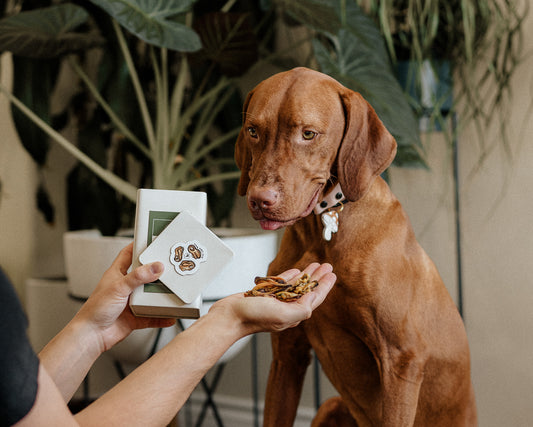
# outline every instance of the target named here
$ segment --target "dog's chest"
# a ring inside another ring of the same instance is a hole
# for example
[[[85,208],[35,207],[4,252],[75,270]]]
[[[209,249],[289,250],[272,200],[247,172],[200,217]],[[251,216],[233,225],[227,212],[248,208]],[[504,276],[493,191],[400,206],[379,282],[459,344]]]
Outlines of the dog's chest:
[[[303,323],[303,327],[308,340],[318,358],[325,373],[335,387],[341,394],[358,395],[358,400],[363,401],[369,398],[368,396],[379,391],[379,376],[375,357],[367,343],[368,333],[363,326],[359,307],[353,305],[351,301],[345,298],[343,292],[337,287],[336,292],[328,294],[328,299],[314,312],[311,318]],[[348,380],[357,378],[357,383]]]

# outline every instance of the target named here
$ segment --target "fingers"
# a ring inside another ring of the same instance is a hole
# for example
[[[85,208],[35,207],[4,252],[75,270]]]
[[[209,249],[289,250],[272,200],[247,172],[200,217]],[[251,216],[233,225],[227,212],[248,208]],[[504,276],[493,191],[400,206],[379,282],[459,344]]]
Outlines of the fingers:
[[[316,280],[318,282],[318,286],[298,300],[298,303],[307,305],[308,304],[310,305],[310,309],[313,310],[319,306],[324,300],[332,288],[336,280],[336,276],[332,271],[333,269],[331,265],[327,263],[321,264],[313,263],[304,269],[304,273],[308,273],[312,281]]]
[[[312,291],[307,293],[300,298],[292,302],[280,301],[274,298],[246,298],[243,292],[225,298],[214,304],[209,313],[222,313],[221,316],[226,316],[228,312],[236,314],[246,329],[246,333],[273,331],[280,331],[297,325],[312,316],[312,312],[323,302],[336,281],[336,276],[332,271],[332,266],[328,264],[311,263],[302,271],[295,269],[288,270],[278,275],[290,282],[295,281],[304,273],[308,274],[311,280],[318,280],[318,285]],[[223,306],[232,306],[231,310],[223,310]]]
[[[113,262],[111,268],[117,267],[120,271],[124,276],[126,274],[128,269],[132,262],[133,246],[133,242],[129,244],[121,250]]]
[[[308,294],[312,298],[311,302],[311,306],[312,310],[316,309],[325,299],[335,283],[337,278],[335,274],[331,272],[325,274],[319,279],[319,284],[313,291]]]
[[[326,263],[322,265],[316,262],[308,265],[303,272],[298,269],[290,269],[278,275],[288,282],[292,281],[296,281],[303,273],[307,273],[310,276],[311,280],[318,280],[324,274],[332,271],[332,266]]]
[[[136,268],[128,274],[128,270],[132,262],[133,242],[122,249],[117,256],[109,270],[118,269],[123,277],[122,281],[126,286],[126,292],[129,294],[137,287],[147,283],[150,283],[158,279],[164,270],[163,264],[159,262],[150,263]]]
[[[164,328],[176,325],[176,319],[172,318],[155,318],[141,317],[137,317],[136,322],[135,329],[154,328]]]
[[[318,285],[314,290],[306,295],[311,295],[304,300],[307,304],[308,300],[312,301],[316,299],[312,304],[312,309],[316,308],[317,306],[321,304],[331,289],[336,280],[336,275],[332,272],[333,268],[331,264],[327,263],[320,264],[316,262],[308,265],[302,272],[297,269],[288,270],[280,274],[280,277],[284,278],[287,282],[295,282],[304,274],[308,274],[311,281],[317,281]]]
[[[292,270],[288,270],[280,274],[279,277],[282,277],[286,282],[290,282],[291,280],[295,279],[300,276],[301,272],[299,269],[290,269]]]
[[[317,263],[313,263],[304,269],[304,273],[307,273],[310,277],[311,280],[317,280],[320,284],[320,279],[325,275],[332,272],[333,268],[330,264],[326,263],[322,264]]]
[[[156,262],[144,265],[143,265],[136,268],[128,274],[124,276],[124,282],[127,286],[130,292],[139,286],[144,285],[142,284],[150,283],[158,279],[163,272],[165,266],[160,262]]]
[[[300,298],[293,302],[288,303],[284,302],[281,303],[287,316],[283,325],[278,324],[275,330],[280,330],[296,326],[302,321],[310,318],[313,312],[325,299],[328,294],[331,290],[336,280],[336,275],[332,272],[333,267],[329,264],[312,263],[305,268],[302,273],[308,274],[311,280],[315,280],[319,283],[312,291],[307,293]],[[296,277],[302,276],[297,272]]]

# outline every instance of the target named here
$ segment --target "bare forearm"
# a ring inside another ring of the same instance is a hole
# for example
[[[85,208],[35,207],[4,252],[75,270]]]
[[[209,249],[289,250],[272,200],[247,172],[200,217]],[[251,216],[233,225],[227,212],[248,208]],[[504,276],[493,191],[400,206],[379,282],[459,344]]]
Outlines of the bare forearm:
[[[243,293],[229,296],[214,304],[207,315],[200,319],[111,390],[76,416],[75,420],[80,425],[102,425],[165,426],[181,407],[199,381],[233,343],[242,337],[255,332],[279,331],[292,327],[309,318],[313,310],[321,304],[335,282],[335,277],[329,264],[310,264],[304,272],[320,284],[310,293],[291,303],[280,302],[273,298],[245,298]],[[104,351],[125,337],[131,329],[142,327],[162,327],[171,325],[167,320],[157,321],[134,318],[130,311],[124,309],[128,297],[134,287],[153,279],[157,272],[145,276],[150,267],[143,266],[124,276],[126,270],[123,264],[131,258],[131,244],[116,260],[114,269],[109,270],[93,295],[73,320],[40,354],[42,365],[39,370],[38,398],[30,413],[20,422],[21,426],[45,425],[45,420],[50,420],[50,425],[68,425],[73,419],[65,403],[70,397],[96,358]],[[296,270],[289,270],[283,273],[285,280],[294,280],[300,272]],[[115,290],[106,289],[106,283],[116,279]],[[119,311],[112,308],[118,305]]]
[[[39,354],[39,358],[62,395],[65,402],[69,401],[83,380],[92,365],[101,353],[96,337],[88,327],[75,318],[56,336],[45,346]]]
[[[81,425],[99,424],[99,420],[106,419],[106,425],[132,425],[146,426],[166,425],[183,405],[196,385],[206,373],[235,341],[246,334],[242,324],[233,317],[210,313],[196,322],[188,329],[177,336],[165,347],[132,373],[124,380],[75,417]]]

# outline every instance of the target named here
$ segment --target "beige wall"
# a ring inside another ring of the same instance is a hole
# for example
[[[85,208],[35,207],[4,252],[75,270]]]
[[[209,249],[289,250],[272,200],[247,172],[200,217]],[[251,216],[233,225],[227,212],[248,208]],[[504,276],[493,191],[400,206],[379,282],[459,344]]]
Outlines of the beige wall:
[[[4,96],[0,95],[0,180],[2,185],[0,193],[0,264],[14,283],[20,295],[24,294],[24,283],[27,277],[61,277],[64,273],[62,257],[62,236],[66,228],[65,193],[65,177],[74,163],[72,157],[54,143],[51,147],[47,164],[42,172],[43,179],[49,189],[52,202],[56,209],[56,216],[54,225],[48,225],[36,207],[35,193],[38,183],[38,172],[32,159],[22,147],[16,135],[11,118],[9,106]],[[10,87],[12,70],[9,55],[5,54],[1,56],[1,83]]]
[[[467,329],[471,338],[474,379],[481,400],[480,405],[483,410],[484,425],[530,425],[533,414],[531,399],[533,395],[533,341],[530,336],[533,325],[533,274],[531,268],[531,261],[533,257],[533,228],[530,221],[533,213],[533,120],[532,101],[533,75],[532,70],[533,62],[530,56],[514,81],[514,94],[512,111],[508,119],[512,157],[512,163],[507,162],[503,151],[495,150],[481,170],[463,184],[465,298]],[[464,143],[461,149],[463,170],[466,176],[467,164],[475,159],[477,153],[473,144]],[[532,18],[531,13],[526,24],[526,52],[533,48]],[[493,129],[493,141],[498,139],[497,129]],[[467,143],[470,137],[468,133],[461,138]]]
[[[22,290],[22,284],[30,269],[34,242],[33,226],[35,219],[34,198],[29,195],[34,191],[35,177],[35,171],[31,159],[22,148],[16,136],[8,110],[8,104],[4,96],[0,96],[0,181],[1,185],[0,200],[0,264],[17,286],[18,290]],[[11,70],[8,66],[8,58],[4,54],[1,65],[2,69],[1,80],[4,85],[10,81]]]
[[[533,212],[533,113],[530,109],[533,91],[533,58],[529,57],[521,67],[513,85],[513,101],[511,113],[507,118],[510,131],[510,148],[513,158],[510,162],[499,149],[494,150],[474,175],[468,175],[480,154],[470,128],[459,137],[465,319],[471,345],[474,380],[482,426],[527,426],[533,418],[533,407],[530,401],[533,394],[533,340],[530,335],[533,324],[533,274],[530,265],[533,254],[533,228],[530,223]],[[35,170],[27,155],[20,147],[12,128],[5,100],[0,96],[0,179],[3,185],[0,203],[0,262],[21,292],[26,277],[33,275],[61,274],[61,234],[64,229],[64,214],[60,213],[59,221],[53,229],[43,224],[34,207]],[[420,241],[435,261],[452,295],[456,298],[455,243],[450,153],[443,139],[434,134],[428,147],[432,171],[393,169],[391,175],[393,189],[408,212]],[[247,349],[229,365],[219,390],[225,394],[248,395],[249,353]],[[56,149],[57,162],[47,168],[59,205],[64,191],[60,180],[64,173],[56,167],[70,161]],[[268,337],[260,336],[261,371],[260,387],[263,392],[269,358]],[[529,15],[525,26],[526,52],[533,49],[533,16]],[[303,405],[312,405],[312,392],[307,387],[303,401]],[[498,140],[497,129],[491,129],[489,144]],[[324,397],[334,392],[325,384]],[[10,77],[4,72],[2,79]]]
[[[528,426],[533,418],[531,399],[533,395],[533,340],[530,335],[533,324],[533,274],[530,266],[533,255],[533,227],[530,222],[533,212],[533,109],[533,59],[530,55],[519,69],[512,86],[513,97],[509,116],[497,118],[491,127],[486,129],[488,138],[484,142],[486,147],[495,146],[480,169],[471,174],[481,154],[473,129],[469,127],[459,137],[459,150],[463,262],[464,309],[466,326],[470,341],[474,384],[476,389],[481,426]],[[436,202],[431,193],[448,194],[433,223],[423,235],[418,234],[422,244],[435,260],[453,296],[455,290],[453,236],[453,207],[450,184],[451,168],[445,173],[437,168],[430,172],[395,170],[393,174],[393,188],[411,217],[416,230],[420,233],[430,217]],[[524,52],[533,50],[533,17],[530,13],[524,25]],[[509,149],[512,159],[505,152],[498,131],[499,120],[506,120],[509,132]],[[443,141],[432,140],[432,151],[442,152]],[[440,156],[431,163],[443,164],[444,160]]]

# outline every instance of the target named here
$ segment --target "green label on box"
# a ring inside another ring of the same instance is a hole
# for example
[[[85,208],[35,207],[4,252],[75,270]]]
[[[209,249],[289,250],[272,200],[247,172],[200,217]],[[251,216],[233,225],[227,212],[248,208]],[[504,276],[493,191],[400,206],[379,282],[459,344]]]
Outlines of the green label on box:
[[[148,247],[156,237],[179,215],[179,212],[157,211],[149,211],[149,220],[147,242]],[[165,285],[158,280],[158,281],[150,283],[144,285],[144,292],[153,293],[173,293]]]

